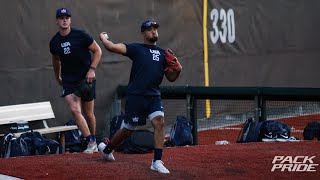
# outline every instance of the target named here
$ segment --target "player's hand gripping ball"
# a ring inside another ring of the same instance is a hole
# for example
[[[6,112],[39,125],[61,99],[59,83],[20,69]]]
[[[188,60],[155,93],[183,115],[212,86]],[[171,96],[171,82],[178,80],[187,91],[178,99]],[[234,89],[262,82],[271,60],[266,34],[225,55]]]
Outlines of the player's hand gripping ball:
[[[166,67],[165,71],[169,71],[180,72],[182,69],[182,67],[180,63],[175,55],[172,51],[172,50],[168,48],[168,49],[165,50],[165,57],[167,69]]]

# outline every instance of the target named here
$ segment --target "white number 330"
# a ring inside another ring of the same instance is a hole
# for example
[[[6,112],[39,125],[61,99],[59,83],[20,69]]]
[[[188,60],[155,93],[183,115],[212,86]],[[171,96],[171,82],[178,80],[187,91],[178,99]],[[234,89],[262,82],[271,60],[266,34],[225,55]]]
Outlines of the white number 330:
[[[213,31],[210,31],[210,35],[211,41],[215,44],[220,38],[220,40],[222,43],[226,43],[228,39],[229,44],[230,43],[233,43],[235,40],[235,28],[234,11],[231,9],[230,8],[227,12],[223,9],[221,9],[219,13],[217,9],[212,9],[211,13],[210,14],[210,18],[212,21],[212,25]],[[220,22],[218,24],[218,20],[222,21]],[[220,27],[217,26],[220,25]]]

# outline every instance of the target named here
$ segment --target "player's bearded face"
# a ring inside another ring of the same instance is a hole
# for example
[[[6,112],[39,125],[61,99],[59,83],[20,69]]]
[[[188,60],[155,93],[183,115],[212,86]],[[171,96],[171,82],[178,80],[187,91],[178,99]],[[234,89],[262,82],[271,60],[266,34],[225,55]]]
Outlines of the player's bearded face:
[[[146,30],[146,38],[148,41],[153,43],[157,41],[158,39],[158,33],[156,28],[151,27],[151,28]]]

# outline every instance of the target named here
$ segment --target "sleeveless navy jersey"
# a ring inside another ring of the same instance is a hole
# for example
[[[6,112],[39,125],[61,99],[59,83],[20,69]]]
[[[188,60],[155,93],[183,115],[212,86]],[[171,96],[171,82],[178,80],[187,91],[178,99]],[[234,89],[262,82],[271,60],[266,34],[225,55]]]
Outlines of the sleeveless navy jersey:
[[[139,95],[160,95],[160,85],[163,79],[165,67],[166,67],[164,49],[161,48],[155,45],[150,45],[135,43],[130,44],[126,44],[127,51],[124,55],[130,58],[133,62],[131,69],[130,80],[128,86],[128,94]]]
[[[61,36],[59,32],[51,39],[50,44],[50,53],[60,56],[61,68],[61,77],[63,81],[63,84],[73,84],[77,83],[86,77],[86,75],[90,67],[91,63],[91,54],[88,47],[94,42],[93,38],[88,34],[85,31],[72,28],[69,34],[65,36]]]

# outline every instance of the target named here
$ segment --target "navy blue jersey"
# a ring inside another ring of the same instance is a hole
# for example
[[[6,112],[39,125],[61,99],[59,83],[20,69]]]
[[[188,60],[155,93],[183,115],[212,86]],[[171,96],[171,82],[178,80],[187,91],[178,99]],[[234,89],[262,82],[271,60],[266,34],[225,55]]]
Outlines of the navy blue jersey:
[[[71,32],[65,36],[61,36],[59,32],[51,39],[50,44],[50,51],[51,53],[60,57],[61,67],[61,77],[64,84],[73,84],[77,83],[86,77],[86,75],[90,67],[91,63],[91,54],[88,47],[94,42],[93,38],[88,34],[84,31],[72,28],[71,27]]]
[[[130,79],[128,86],[128,94],[143,95],[160,95],[160,85],[163,79],[165,67],[166,67],[164,49],[161,48],[155,45],[150,45],[135,43],[130,44],[126,44],[127,51],[124,55],[130,58],[133,62],[131,70]]]

